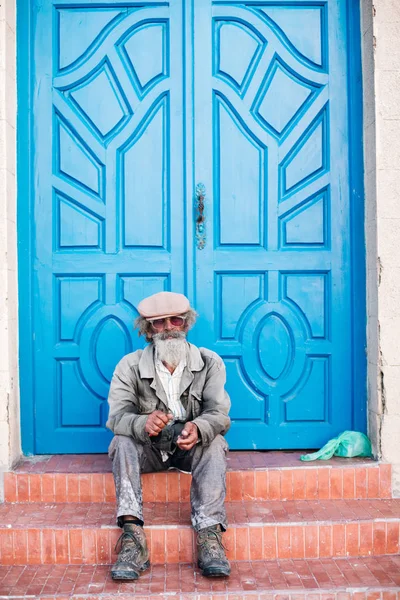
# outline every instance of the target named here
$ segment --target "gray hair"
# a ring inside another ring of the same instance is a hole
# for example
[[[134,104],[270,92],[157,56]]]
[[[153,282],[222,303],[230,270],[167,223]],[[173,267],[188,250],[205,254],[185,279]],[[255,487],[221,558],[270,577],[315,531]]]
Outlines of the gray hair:
[[[151,325],[150,321],[145,318],[139,315],[134,322],[134,328],[138,329],[138,333],[139,337],[144,336],[147,342],[151,342],[154,332]],[[182,314],[176,316],[181,316],[185,318],[185,330],[187,331],[191,329],[194,325],[196,321],[198,315],[193,309],[189,309],[188,311]]]

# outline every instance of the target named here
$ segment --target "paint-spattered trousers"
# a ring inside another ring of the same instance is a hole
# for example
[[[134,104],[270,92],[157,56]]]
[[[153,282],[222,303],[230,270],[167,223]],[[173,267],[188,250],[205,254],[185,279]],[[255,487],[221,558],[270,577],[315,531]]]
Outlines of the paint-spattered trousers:
[[[217,435],[208,447],[203,447],[201,443],[196,445],[189,451],[182,451],[178,449],[163,463],[160,451],[150,444],[142,444],[127,436],[115,435],[109,447],[109,455],[111,459],[116,491],[117,503],[117,525],[122,526],[122,516],[131,515],[143,521],[143,508],[141,478],[139,474],[167,470],[172,467],[192,473],[191,493],[191,513],[192,525],[196,531],[209,526],[219,524],[226,530],[227,524],[224,502],[226,493],[226,460],[227,444],[223,436]]]

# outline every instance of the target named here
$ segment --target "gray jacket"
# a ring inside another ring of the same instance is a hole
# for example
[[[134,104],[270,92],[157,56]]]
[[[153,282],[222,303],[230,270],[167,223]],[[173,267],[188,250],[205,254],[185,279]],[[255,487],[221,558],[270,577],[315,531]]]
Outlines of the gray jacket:
[[[142,443],[150,443],[151,439],[145,431],[147,415],[156,410],[168,411],[167,400],[163,386],[156,372],[154,364],[154,348],[151,343],[143,350],[139,350],[123,357],[116,367],[111,383],[108,400],[110,409],[106,426],[115,434],[131,436]],[[187,364],[183,372],[180,387],[180,399],[187,412],[187,420],[195,423],[198,427],[203,445],[207,447],[218,434],[224,435],[230,427],[230,419],[228,415],[230,407],[230,399],[224,387],[226,379],[225,365],[217,354],[204,348],[200,348],[188,343]]]

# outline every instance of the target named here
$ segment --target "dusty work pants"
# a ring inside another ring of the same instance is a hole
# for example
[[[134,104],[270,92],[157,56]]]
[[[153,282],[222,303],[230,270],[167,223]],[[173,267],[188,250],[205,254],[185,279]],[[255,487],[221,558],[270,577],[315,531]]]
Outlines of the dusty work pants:
[[[122,516],[131,515],[143,521],[143,508],[141,480],[140,474],[167,470],[172,467],[192,473],[191,494],[191,513],[192,525],[196,531],[209,526],[219,524],[226,530],[227,523],[224,503],[226,492],[226,460],[227,444],[223,436],[217,435],[209,446],[203,447],[201,443],[196,445],[189,451],[181,451],[178,447],[167,461],[163,462],[160,451],[151,444],[141,444],[129,436],[115,435],[109,447],[109,455],[111,459],[116,491],[118,526],[122,526]]]

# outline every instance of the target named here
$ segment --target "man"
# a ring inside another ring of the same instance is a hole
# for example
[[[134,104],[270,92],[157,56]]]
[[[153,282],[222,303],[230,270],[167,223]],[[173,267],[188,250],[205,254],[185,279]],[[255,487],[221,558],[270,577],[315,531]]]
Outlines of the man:
[[[197,533],[198,564],[204,576],[229,576],[230,568],[222,542],[222,534],[227,525],[224,503],[226,490],[226,460],[227,444],[223,436],[230,427],[229,415],[230,401],[224,388],[226,376],[223,360],[212,351],[192,345],[186,341],[187,333],[197,318],[185,295],[169,292],[162,292],[142,300],[138,307],[139,316],[135,323],[140,335],[144,335],[149,344],[146,348],[126,355],[117,366],[112,379],[109,395],[110,410],[107,425],[115,434],[108,451],[112,460],[117,500],[117,521],[123,532],[119,540],[120,552],[111,572],[114,580],[134,580],[149,566],[149,557],[143,525],[142,496],[140,473],[166,470],[173,467],[192,474],[191,494],[192,524]]]

